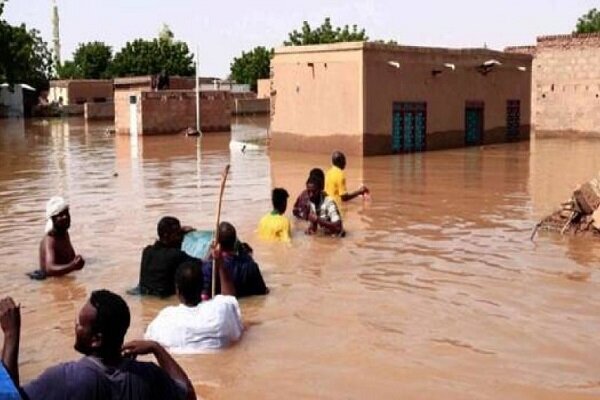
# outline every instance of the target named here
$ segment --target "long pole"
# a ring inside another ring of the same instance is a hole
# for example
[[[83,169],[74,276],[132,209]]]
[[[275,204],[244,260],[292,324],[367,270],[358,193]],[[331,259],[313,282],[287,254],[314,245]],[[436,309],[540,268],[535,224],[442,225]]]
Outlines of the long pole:
[[[222,204],[222,200],[226,181],[230,167],[229,163],[224,169],[221,180],[220,189],[217,208],[216,216],[215,233],[215,240],[214,238],[215,246],[218,242],[219,237],[218,239],[220,221],[220,217]],[[213,258],[212,269],[212,276],[211,297],[214,298],[216,289],[216,259]]]
[[[196,85],[196,129],[201,135],[201,127],[200,122],[201,124],[200,115],[200,94],[199,71],[199,46],[196,46],[196,63],[195,69]]]

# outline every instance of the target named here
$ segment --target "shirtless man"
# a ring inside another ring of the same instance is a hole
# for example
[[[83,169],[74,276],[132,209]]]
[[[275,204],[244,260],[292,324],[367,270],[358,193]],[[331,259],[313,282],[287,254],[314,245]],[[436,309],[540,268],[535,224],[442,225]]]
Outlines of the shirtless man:
[[[81,255],[76,254],[70,240],[68,232],[71,222],[68,205],[62,197],[52,197],[48,202],[46,206],[46,214],[47,220],[46,229],[46,233],[40,244],[39,253],[39,259],[40,271],[36,272],[32,278],[43,278],[49,276],[61,276],[84,267],[85,262]]]

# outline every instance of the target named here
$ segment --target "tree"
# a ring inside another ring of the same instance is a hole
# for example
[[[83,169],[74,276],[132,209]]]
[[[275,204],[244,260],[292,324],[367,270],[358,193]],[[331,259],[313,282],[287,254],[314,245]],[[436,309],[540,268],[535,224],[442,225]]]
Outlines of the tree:
[[[27,83],[41,90],[48,87],[48,81],[52,72],[52,57],[47,45],[41,38],[40,33],[34,29],[28,30],[25,24],[17,26],[12,26],[2,19],[0,19],[0,83],[6,82],[10,84],[19,83]],[[0,16],[1,16],[5,5],[5,1],[0,0]]]
[[[600,32],[600,11],[595,8],[593,8],[586,14],[579,18],[576,27],[575,33],[591,33]]]
[[[363,41],[367,41],[368,38],[364,29],[359,30],[357,25],[352,25],[351,30],[347,24],[343,27],[333,27],[329,17],[326,17],[322,25],[313,30],[307,21],[304,21],[300,31],[294,30],[288,34],[289,40],[284,42],[285,46],[320,44],[342,42]]]
[[[110,68],[112,60],[112,51],[111,47],[102,42],[80,43],[73,55],[73,62],[67,61],[60,66],[57,71],[60,78],[65,79],[99,79],[110,78]]]
[[[241,56],[234,59],[230,67],[231,73],[230,78],[239,83],[249,84],[252,90],[256,90],[258,79],[268,78],[270,74],[270,60],[273,54],[273,49],[269,50],[265,47],[259,46],[248,52],[242,52]]]
[[[190,54],[187,44],[182,42],[164,38],[156,38],[151,41],[140,39],[127,43],[114,57],[111,69],[112,76],[118,77],[123,76],[130,76],[156,74],[164,72],[169,75],[191,76],[194,75],[194,70],[193,55]]]

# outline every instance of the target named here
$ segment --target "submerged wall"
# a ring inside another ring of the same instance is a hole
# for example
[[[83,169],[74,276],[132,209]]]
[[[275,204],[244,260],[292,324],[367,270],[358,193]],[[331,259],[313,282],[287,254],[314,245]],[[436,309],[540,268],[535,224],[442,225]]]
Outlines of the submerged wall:
[[[115,129],[117,133],[126,134],[130,133],[130,117],[132,97],[135,97],[135,107],[137,119],[138,134],[178,134],[187,128],[196,126],[196,94],[192,91],[173,90],[161,91],[141,91],[117,90],[115,94]],[[218,131],[229,131],[231,127],[231,110],[229,92],[223,91],[205,91],[200,93],[201,130],[205,132]]]

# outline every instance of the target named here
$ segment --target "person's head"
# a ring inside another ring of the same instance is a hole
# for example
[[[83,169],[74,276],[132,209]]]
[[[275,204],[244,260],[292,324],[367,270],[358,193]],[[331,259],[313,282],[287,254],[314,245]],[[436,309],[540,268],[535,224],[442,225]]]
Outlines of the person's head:
[[[340,151],[334,151],[332,155],[332,164],[337,167],[341,169],[344,169],[346,165],[346,159],[344,154]]]
[[[233,225],[228,222],[221,222],[219,225],[218,237],[218,241],[221,248],[221,250],[228,251],[233,251],[234,249],[237,238],[236,231]]]
[[[315,177],[321,181],[322,182],[326,181],[325,180],[325,176],[323,170],[319,168],[314,168],[310,171],[309,176],[310,177]]]
[[[201,267],[198,262],[192,261],[186,261],[179,266],[176,272],[175,279],[176,289],[180,302],[189,306],[195,306],[201,302],[201,294],[203,287],[203,277]]]
[[[89,300],[82,308],[78,316],[75,328],[76,341],[74,346],[77,351],[85,355],[114,356],[120,354],[125,335],[130,325],[130,311],[125,301],[118,295],[106,290],[97,290],[92,293]]]
[[[311,202],[318,203],[323,189],[323,181],[322,181],[316,177],[310,176],[306,182],[306,188],[307,194]]]
[[[172,247],[180,247],[183,237],[183,235],[181,227],[180,222],[177,218],[169,216],[161,218],[157,226],[157,233],[160,241],[167,246]]]
[[[287,200],[289,196],[288,192],[282,188],[275,188],[272,192],[272,203],[275,210],[281,214],[285,213],[287,206]]]
[[[53,230],[57,232],[66,232],[70,227],[71,220],[70,216],[68,203],[60,196],[54,196],[46,203],[46,215],[47,221],[45,231],[48,233]]]

